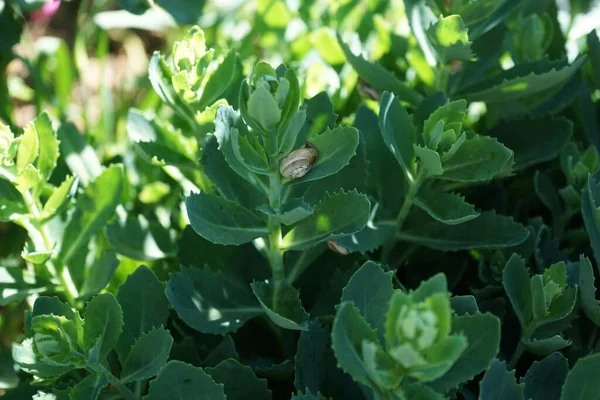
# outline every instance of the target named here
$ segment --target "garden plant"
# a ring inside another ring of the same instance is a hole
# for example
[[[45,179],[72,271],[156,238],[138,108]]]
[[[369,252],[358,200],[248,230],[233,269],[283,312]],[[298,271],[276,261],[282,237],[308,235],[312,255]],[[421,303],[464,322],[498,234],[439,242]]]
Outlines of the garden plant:
[[[0,64],[6,73],[0,83],[0,375],[1,399],[72,400],[225,400],[313,399],[388,400],[600,400],[600,300],[596,295],[595,277],[600,273],[600,99],[600,3],[589,0],[317,0],[179,1],[155,0],[82,1],[0,0]],[[36,28],[62,16],[75,22],[67,36],[35,36]],[[110,70],[125,72],[112,82],[86,86],[94,70]],[[30,120],[22,121],[26,104],[32,111]],[[127,66],[116,63],[124,53]]]

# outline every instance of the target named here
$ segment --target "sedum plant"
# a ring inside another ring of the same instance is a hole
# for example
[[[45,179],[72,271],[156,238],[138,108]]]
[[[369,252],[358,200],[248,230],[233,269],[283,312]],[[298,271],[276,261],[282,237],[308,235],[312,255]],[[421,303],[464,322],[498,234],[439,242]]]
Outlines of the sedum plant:
[[[0,125],[0,215],[2,240],[0,278],[2,314],[0,358],[10,367],[0,371],[0,383],[7,399],[216,399],[505,399],[597,399],[599,305],[594,282],[600,256],[597,116],[600,60],[600,43],[594,29],[579,43],[560,21],[567,15],[574,21],[593,8],[588,2],[569,2],[570,11],[550,1],[453,1],[291,2],[258,0],[212,16],[215,27],[192,27],[166,52],[156,51],[149,62],[149,83],[155,93],[118,120],[130,143],[115,145],[80,133],[61,108],[58,119],[44,112],[26,127]],[[204,8],[156,2],[179,21],[190,22]],[[122,4],[136,14],[156,6],[147,2]],[[248,31],[234,29],[247,14],[252,22]],[[11,123],[10,107],[2,107],[2,118]],[[91,144],[104,148],[98,157]]]

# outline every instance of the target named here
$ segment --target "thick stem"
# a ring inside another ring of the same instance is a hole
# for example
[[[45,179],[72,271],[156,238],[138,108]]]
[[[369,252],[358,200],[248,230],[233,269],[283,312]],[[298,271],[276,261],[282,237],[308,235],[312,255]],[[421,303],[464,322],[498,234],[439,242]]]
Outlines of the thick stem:
[[[274,217],[269,217],[268,225],[269,229],[268,246],[270,264],[274,283],[273,302],[273,312],[277,307],[280,288],[282,283],[285,279],[284,258],[284,251],[281,247],[282,236],[281,223]],[[269,190],[269,204],[276,213],[279,213],[281,205],[281,178],[278,169],[276,168],[269,176],[270,187]]]
[[[92,365],[88,365],[86,368],[88,371],[94,374],[102,374],[107,376],[110,384],[119,392],[123,399],[128,400],[140,400],[140,397],[135,394],[124,384],[108,370],[103,365],[97,364]]]

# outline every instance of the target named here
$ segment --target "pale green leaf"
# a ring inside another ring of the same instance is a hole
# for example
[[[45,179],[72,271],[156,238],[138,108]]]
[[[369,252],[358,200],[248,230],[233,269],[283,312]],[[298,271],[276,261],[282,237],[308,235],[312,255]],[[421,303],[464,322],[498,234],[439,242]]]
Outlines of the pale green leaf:
[[[473,56],[470,48],[471,44],[467,34],[467,29],[460,15],[452,15],[445,17],[441,17],[438,21],[428,28],[426,32],[430,42],[437,53],[437,58],[441,63],[446,64],[454,60],[469,60]]]
[[[103,363],[107,355],[115,345],[122,331],[123,325],[123,314],[120,306],[116,298],[111,293],[104,293],[95,297],[87,303],[86,309],[84,315],[84,329],[83,340],[85,345],[88,350],[94,348],[98,349],[97,360],[95,357],[95,351],[90,363]]]
[[[414,147],[416,143],[416,130],[411,118],[406,110],[394,96],[388,92],[384,92],[381,98],[380,104],[379,125],[384,141],[401,166],[405,174],[411,177],[414,172],[414,164],[415,160]]]
[[[474,206],[466,202],[463,196],[456,193],[450,193],[421,190],[415,200],[415,204],[426,212],[432,217],[445,224],[451,225],[455,225],[463,223],[478,217],[480,213],[475,211]]]

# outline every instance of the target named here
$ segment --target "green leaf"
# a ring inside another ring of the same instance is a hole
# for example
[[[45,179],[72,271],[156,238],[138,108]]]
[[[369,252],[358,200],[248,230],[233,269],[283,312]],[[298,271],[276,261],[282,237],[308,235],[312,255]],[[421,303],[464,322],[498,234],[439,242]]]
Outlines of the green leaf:
[[[345,45],[338,33],[337,40],[347,60],[352,66],[363,80],[376,90],[383,92],[389,90],[395,94],[400,100],[405,101],[414,105],[418,105],[422,100],[421,95],[402,82],[391,73],[377,63],[372,63],[366,60],[360,55],[354,55],[348,45]]]
[[[0,179],[0,221],[4,222],[13,220],[19,218],[20,216],[28,213],[28,211],[21,194],[11,183],[3,179]]]
[[[308,173],[303,178],[289,180],[288,183],[298,184],[323,178],[337,173],[349,163],[351,158],[355,155],[359,142],[359,133],[354,127],[339,127],[332,130],[327,130],[322,134],[312,137],[310,142],[317,151],[317,159]]]
[[[151,382],[148,394],[143,400],[162,400],[166,399],[177,400],[224,400],[227,398],[222,384],[218,384],[207,374],[200,368],[178,361],[170,361],[160,372],[156,379]]]
[[[235,51],[230,51],[207,81],[205,85],[197,108],[201,110],[213,104],[220,99],[224,98],[229,91],[238,87],[243,79],[242,75],[243,71],[241,62]]]
[[[561,400],[584,400],[597,398],[600,391],[600,382],[597,378],[597,372],[600,367],[600,354],[594,354],[589,356],[580,358],[574,366],[567,376],[566,380],[561,392]]]
[[[38,158],[39,150],[39,139],[36,130],[35,120],[34,121],[25,126],[23,133],[19,138],[19,142],[17,151],[16,164],[17,170],[20,174],[28,165],[33,163]]]
[[[542,360],[533,362],[533,363],[521,381],[525,384],[524,395],[526,399],[537,400],[560,400],[561,389],[569,371],[569,366],[567,361],[561,353],[556,352],[551,354]]]
[[[478,217],[480,213],[476,212],[474,206],[466,202],[463,196],[456,193],[449,193],[420,190],[414,202],[417,206],[427,212],[430,216],[443,223],[449,225],[455,225],[463,223]]]
[[[376,331],[370,327],[353,303],[345,302],[340,304],[334,320],[331,334],[333,350],[338,362],[338,366],[352,377],[355,381],[368,386],[373,384],[370,377],[370,372],[367,366],[362,359],[362,345],[363,341],[368,341],[374,343],[378,341]]]
[[[80,289],[80,297],[81,299],[94,296],[107,286],[111,279],[120,262],[113,251],[107,250],[108,251],[103,251],[99,258],[92,263],[87,269],[85,279],[81,288]]]
[[[102,229],[113,216],[121,200],[121,196],[124,189],[123,167],[119,165],[112,165],[102,172],[100,176],[86,188],[85,192],[78,199],[78,204],[74,213],[65,230],[61,248],[59,253],[59,257],[64,264],[68,264],[73,255],[97,233]]]
[[[369,260],[361,266],[352,276],[343,290],[340,302],[349,302],[354,303],[365,320],[371,327],[377,331],[380,342],[384,343],[385,326],[385,322],[388,306],[394,291],[392,284],[393,271],[384,272],[381,266]],[[364,291],[367,286],[369,291]]]
[[[201,162],[203,171],[213,184],[217,187],[223,198],[241,205],[251,210],[265,203],[266,201],[266,196],[255,188],[253,185],[239,175],[230,167],[225,158],[223,152],[218,150],[218,143],[215,135],[207,135],[204,139]]]
[[[514,169],[523,169],[539,163],[551,160],[557,157],[561,152],[571,137],[573,132],[573,123],[564,117],[547,117],[540,119],[525,119],[517,121],[504,122],[496,126],[489,134],[495,137],[505,146],[514,152],[515,164]]]
[[[333,105],[326,92],[321,92],[311,98],[306,100],[300,109],[306,111],[306,118],[304,124],[301,129],[296,138],[296,142],[292,148],[299,148],[304,145],[305,141],[310,140],[320,134],[328,130],[334,130],[337,118],[337,114],[335,114]]]
[[[405,383],[402,385],[402,389],[407,400],[443,400],[446,398],[442,395],[429,387],[425,385],[415,381],[416,382]]]
[[[213,195],[203,192],[199,193],[193,193],[186,198],[186,207],[191,226],[199,235],[216,244],[238,245],[252,241],[254,239],[268,234],[268,230],[265,223],[253,213],[247,209],[238,205],[235,203]]]
[[[311,391],[310,390],[306,390],[306,392],[300,391],[299,390],[298,394],[293,394],[291,400],[328,400],[324,396],[319,393],[316,394],[318,395],[313,395]]]
[[[135,260],[150,261],[158,260],[174,256],[176,253],[176,245],[172,233],[157,222],[149,221],[142,215],[138,215],[137,218],[127,216],[119,213],[117,219],[112,223],[107,225],[105,229],[106,237],[109,243],[117,252]]]
[[[67,165],[73,174],[77,177],[85,188],[88,184],[102,174],[102,167],[99,160],[92,147],[86,141],[84,136],[77,129],[74,124],[69,123],[61,125],[58,131],[58,137],[60,141],[60,153],[64,158]]]
[[[148,69],[148,75],[151,85],[162,101],[168,105],[180,116],[192,126],[194,125],[194,112],[191,108],[176,92],[173,86],[172,81],[174,73],[164,59],[160,52],[155,51],[151,58]]]
[[[394,95],[388,92],[384,92],[381,98],[380,105],[379,124],[382,136],[386,144],[401,166],[404,172],[407,176],[412,177],[415,171],[414,164],[415,160],[414,147],[416,143],[416,130],[411,118],[406,110],[394,96]]]
[[[287,202],[281,207],[279,214],[277,213],[268,205],[264,204],[256,208],[266,215],[274,217],[280,222],[285,225],[292,225],[311,215],[314,211],[314,207],[306,202],[301,198],[296,198],[285,201]]]
[[[247,130],[246,126],[239,114],[233,110],[230,106],[221,105],[217,110],[215,121],[215,130],[214,135],[217,139],[219,144],[219,149],[223,154],[227,162],[234,171],[260,191],[266,194],[266,184],[250,172],[246,167],[236,156],[234,152],[234,148],[237,144],[234,140],[233,129],[245,134]]]
[[[471,46],[467,33],[467,29],[460,15],[451,15],[447,17],[442,17],[434,24],[429,27],[426,32],[431,44],[436,51],[438,60],[442,63],[446,64],[454,60],[462,60],[467,61],[473,57],[470,46]]]
[[[551,353],[565,348],[571,345],[571,341],[567,340],[559,335],[555,335],[548,338],[542,339],[532,339],[522,340],[527,350],[533,354],[540,356],[545,356]]]
[[[356,191],[346,192],[342,190],[332,195],[328,195],[316,206],[313,214],[300,222],[284,236],[280,247],[290,250],[298,250],[305,249],[327,240],[336,239],[360,231],[368,221],[370,204],[367,196],[360,194]]]
[[[109,380],[106,374],[90,374],[74,386],[69,393],[69,400],[94,400],[98,399],[101,392],[107,385],[108,387]]]
[[[507,148],[494,138],[477,135],[469,139],[466,139],[451,156],[445,155],[442,156],[442,166],[444,173],[438,179],[467,182],[473,182],[489,180],[495,176],[502,172],[507,163],[512,158],[512,151]]]
[[[20,192],[24,192],[31,189],[35,186],[40,182],[42,178],[38,170],[32,165],[28,164],[17,176],[12,179],[12,181]]]
[[[63,211],[68,205],[71,200],[76,194],[79,180],[74,176],[67,176],[60,186],[53,190],[53,192],[44,205],[42,211],[42,217],[45,219],[49,219]]]
[[[422,212],[411,212],[411,213],[398,237],[402,240],[423,245],[437,250],[454,250],[480,248],[506,248],[518,245],[525,241],[529,235],[529,231],[520,224],[516,223],[512,218],[498,215],[493,212],[483,212],[476,218],[458,225],[447,225],[439,222]]]
[[[0,267],[0,306],[6,306],[11,303],[15,303],[27,298],[29,296],[36,294],[41,294],[51,289],[55,286],[48,280],[20,267],[10,268],[12,267]],[[37,301],[43,297],[39,297]]]
[[[223,338],[219,344],[214,347],[204,360],[204,365],[208,367],[213,367],[225,360],[230,359],[234,360],[239,361],[240,357],[237,351],[235,343],[233,340],[231,335],[228,335]]]
[[[243,400],[247,399],[262,400],[271,400],[271,392],[268,388],[266,379],[258,379],[253,371],[250,367],[241,365],[238,361],[231,359],[223,361],[213,368],[206,368],[206,373],[210,375],[217,384],[223,384],[227,400]]]
[[[523,400],[523,385],[516,382],[515,377],[515,371],[508,372],[505,363],[495,358],[480,383],[480,391],[479,400],[504,400],[508,399],[515,400]]]
[[[115,347],[119,360],[124,363],[134,343],[139,337],[155,328],[166,324],[169,313],[169,305],[163,285],[151,270],[145,266],[140,266],[130,275],[118,291],[117,298],[122,308],[124,321],[123,331]]]
[[[281,119],[281,111],[277,102],[269,90],[263,86],[258,86],[249,96],[247,104],[249,115],[253,118],[268,132],[272,132]]]
[[[156,376],[166,363],[173,343],[173,339],[168,331],[161,327],[150,331],[141,335],[136,341],[132,347],[123,365],[120,377],[121,383],[128,383],[150,378]]]
[[[587,35],[586,39],[588,50],[588,55],[590,62],[590,69],[593,80],[597,89],[600,88],[600,41],[596,32],[596,30],[591,30],[591,32]]]
[[[251,284],[252,290],[269,318],[277,325],[285,329],[298,330],[308,330],[308,325],[309,315],[303,308],[298,291],[286,281],[281,282],[265,281],[263,282],[255,282]]]
[[[472,379],[481,372],[487,369],[499,350],[501,326],[499,318],[489,313],[482,314],[478,313],[472,315],[452,316],[452,333],[465,335],[467,339],[468,344],[467,348],[453,366],[440,378],[430,383],[430,386],[439,392],[445,393],[452,389],[456,389],[463,383]]]
[[[330,330],[317,323],[310,323],[309,330],[301,332],[295,357],[295,373],[294,386],[298,389],[311,390],[317,392],[330,373],[330,361],[334,360],[333,367],[335,367],[335,362],[331,349]]]
[[[530,278],[529,273],[525,265],[525,261],[517,254],[513,254],[506,264],[503,271],[503,286],[522,327],[527,327],[531,321],[532,317],[532,299],[530,285]]]
[[[373,222],[370,219],[366,226],[360,231],[356,233],[336,240],[335,243],[345,248],[350,252],[359,252],[363,254],[378,248],[388,241],[389,237],[395,234],[397,225],[394,221]]]
[[[586,189],[582,193],[582,214],[584,221],[586,230],[589,236],[590,244],[593,250],[596,261],[598,263],[600,259],[600,209],[598,204],[600,203],[600,186],[594,175],[590,174],[588,178],[588,184]]]
[[[245,322],[254,317],[264,315],[264,311],[255,297],[249,289],[248,285],[220,272],[213,272],[208,267],[202,268],[188,268],[182,267],[183,271],[171,274],[166,291],[168,299],[179,316],[186,324],[200,332],[214,334],[224,334],[237,331]]]
[[[476,101],[495,102],[511,101],[556,87],[566,82],[583,64],[587,57],[583,56],[575,60],[572,64],[568,65],[563,61],[554,61],[542,60],[531,63],[520,64],[506,71],[463,89],[453,96],[464,98],[470,102]]]
[[[591,319],[595,324],[600,326],[600,302],[596,298],[596,292],[594,272],[593,271],[592,266],[588,258],[582,255],[579,262],[579,283],[578,281],[581,305],[587,317]]]
[[[91,355],[90,363],[100,363],[104,361],[107,355],[115,345],[123,329],[123,314],[120,306],[116,298],[111,293],[104,293],[95,297],[87,303],[86,309],[84,315],[84,332],[83,339],[85,346],[89,350],[98,348],[98,353]]]
[[[44,180],[47,181],[50,177],[56,165],[59,155],[59,143],[57,139],[56,133],[52,126],[52,123],[46,111],[44,112],[35,119],[30,124],[35,131],[35,133],[39,141],[39,155],[36,162],[36,166]]]
[[[419,165],[426,170],[429,176],[438,176],[444,173],[442,166],[441,161],[439,154],[435,151],[425,147],[422,147],[418,145],[414,145],[414,149],[415,155]]]

